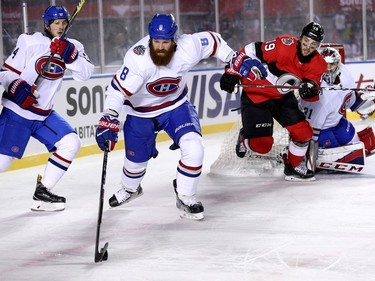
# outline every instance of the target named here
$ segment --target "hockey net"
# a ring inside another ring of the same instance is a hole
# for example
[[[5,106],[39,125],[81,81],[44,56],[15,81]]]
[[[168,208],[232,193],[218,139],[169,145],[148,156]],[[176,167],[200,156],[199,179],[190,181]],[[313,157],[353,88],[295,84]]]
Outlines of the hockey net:
[[[221,146],[221,150],[219,155],[215,162],[210,167],[210,173],[217,175],[244,177],[254,175],[270,175],[282,173],[284,166],[282,160],[282,154],[286,152],[289,141],[289,135],[286,129],[282,128],[275,120],[274,123],[273,133],[274,143],[272,149],[268,154],[259,154],[252,151],[248,150],[244,158],[240,158],[236,155],[235,148],[237,142],[239,131],[242,127],[241,117],[234,124],[226,136]],[[340,53],[343,62],[345,62],[345,56],[343,44],[329,43],[321,44],[321,48],[328,47],[332,47],[338,49]]]
[[[234,124],[225,138],[221,146],[221,150],[219,156],[216,160],[210,167],[210,174],[229,176],[241,176],[243,177],[253,175],[261,175],[267,173],[272,174],[279,173],[284,168],[282,161],[281,155],[288,145],[289,137],[287,130],[283,128],[275,121],[273,134],[274,142],[272,149],[268,154],[259,154],[247,149],[247,151],[244,158],[240,158],[236,155],[235,148],[238,137],[239,131],[242,127],[242,123],[240,119]]]

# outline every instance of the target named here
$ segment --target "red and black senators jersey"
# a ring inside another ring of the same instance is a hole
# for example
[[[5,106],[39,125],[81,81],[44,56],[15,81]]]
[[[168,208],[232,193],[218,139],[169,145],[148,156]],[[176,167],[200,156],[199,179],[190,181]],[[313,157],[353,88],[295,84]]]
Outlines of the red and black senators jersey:
[[[266,66],[268,73],[267,79],[251,81],[246,78],[242,78],[242,84],[277,85],[284,85],[295,86],[300,84],[303,79],[308,79],[314,81],[317,85],[321,84],[323,75],[327,68],[327,64],[317,51],[311,58],[311,59],[305,62],[301,62],[297,53],[298,43],[298,39],[291,36],[286,35],[278,37],[273,40],[265,42],[257,42],[246,45],[241,51],[246,53],[249,57],[258,59]],[[244,87],[244,90],[250,99],[255,103],[259,103],[271,99],[280,99],[282,96],[291,91],[290,89],[270,88],[264,88]]]

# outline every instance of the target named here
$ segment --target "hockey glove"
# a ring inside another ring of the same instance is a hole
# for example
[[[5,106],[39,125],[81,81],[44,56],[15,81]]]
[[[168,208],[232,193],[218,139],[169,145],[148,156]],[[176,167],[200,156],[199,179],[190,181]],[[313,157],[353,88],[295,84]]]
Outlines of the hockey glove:
[[[65,39],[60,39],[56,37],[51,41],[50,47],[51,53],[59,55],[64,61],[65,63],[69,64],[75,61],[78,57],[78,52],[74,45],[72,43]]]
[[[231,61],[231,68],[242,76],[248,78],[253,81],[256,79],[262,79],[266,78],[268,74],[266,69],[261,62],[255,59],[252,59],[244,53],[240,52],[241,53],[235,54]]]
[[[99,121],[99,125],[96,131],[96,141],[100,149],[104,151],[106,148],[106,144],[107,140],[109,142],[108,151],[112,151],[114,148],[118,140],[118,134],[120,126],[120,123],[116,117],[109,115],[104,115]]]
[[[319,100],[319,96],[320,92],[318,85],[313,81],[308,79],[303,79],[303,80],[299,87],[299,94],[302,99],[308,101],[315,101]]]
[[[225,67],[225,72],[221,77],[220,82],[220,86],[221,90],[223,90],[229,93],[233,93],[238,91],[235,91],[236,85],[240,82],[240,78],[239,76],[235,74],[230,72],[230,67],[228,66]]]
[[[25,81],[21,79],[17,79],[13,81],[12,81],[8,88],[7,94],[8,93],[7,97],[12,101],[19,105],[21,108],[26,109],[30,107],[35,104],[38,104],[38,101],[36,99],[37,94],[35,90],[34,94],[35,92],[35,96],[30,92],[31,86]]]

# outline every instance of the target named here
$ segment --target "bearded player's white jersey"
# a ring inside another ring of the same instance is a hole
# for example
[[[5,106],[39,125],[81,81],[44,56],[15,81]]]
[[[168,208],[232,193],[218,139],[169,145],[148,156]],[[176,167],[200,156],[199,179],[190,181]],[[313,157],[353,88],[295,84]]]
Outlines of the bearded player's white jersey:
[[[301,99],[300,102],[307,119],[314,131],[313,139],[316,140],[321,130],[334,127],[338,124],[340,120],[344,115],[346,110],[350,108],[356,102],[356,95],[355,91],[347,90],[323,90],[319,100],[315,102],[308,102]],[[355,81],[347,67],[343,64],[341,64],[340,69],[341,71],[339,84],[328,85],[324,80],[321,85],[323,87],[330,87],[334,86],[336,88],[340,87],[345,88],[355,88]]]
[[[120,113],[123,104],[127,105],[125,113],[141,117],[154,117],[177,107],[183,103],[187,98],[186,73],[190,70],[202,60],[211,57],[215,57],[224,62],[228,62],[232,57],[233,51],[221,37],[219,34],[212,32],[202,32],[188,35],[184,34],[176,39],[177,48],[170,63],[166,66],[156,66],[150,57],[149,36],[145,37],[128,50],[124,58],[122,66],[112,80],[107,90],[107,95],[105,109],[113,109]]]
[[[78,81],[83,81],[90,78],[94,70],[94,66],[85,53],[83,45],[78,41],[74,39],[66,39],[74,44],[79,53],[78,58],[72,64],[65,64],[63,60],[58,55],[54,55],[51,62],[36,86],[36,90],[39,94],[38,103],[27,109],[23,109],[15,103],[10,100],[3,97],[2,102],[3,106],[10,109],[19,115],[30,120],[44,120],[50,112],[53,106],[53,100],[55,95],[61,86],[65,70],[70,70],[73,78]],[[4,89],[7,89],[10,83],[16,79],[20,78],[24,80],[32,86],[50,55],[50,49],[51,39],[39,32],[31,34],[21,34],[18,38],[16,46],[14,50],[6,60],[0,73],[0,80]]]

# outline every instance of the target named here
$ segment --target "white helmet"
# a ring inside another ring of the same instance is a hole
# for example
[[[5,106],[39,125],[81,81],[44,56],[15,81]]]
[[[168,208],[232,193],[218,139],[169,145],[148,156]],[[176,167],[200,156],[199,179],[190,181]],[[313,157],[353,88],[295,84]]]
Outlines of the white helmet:
[[[329,47],[325,48],[321,51],[322,58],[323,57],[327,63],[327,70],[324,76],[324,80],[330,85],[334,84],[336,78],[340,73],[341,56],[338,51],[335,48]]]

